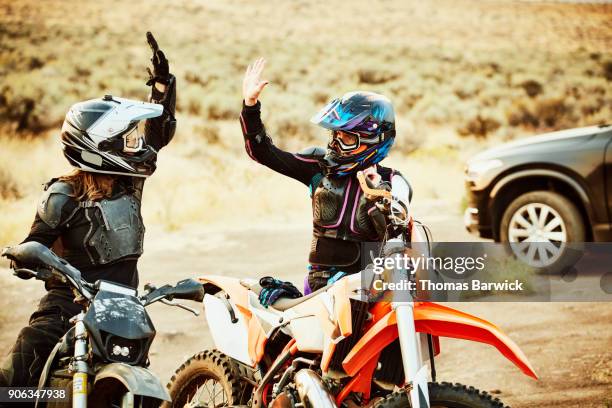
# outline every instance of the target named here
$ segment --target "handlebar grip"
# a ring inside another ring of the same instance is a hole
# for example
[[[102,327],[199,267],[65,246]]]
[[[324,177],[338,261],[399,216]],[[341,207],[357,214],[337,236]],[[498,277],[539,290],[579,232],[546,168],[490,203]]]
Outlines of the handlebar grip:
[[[32,278],[36,278],[38,277],[38,273],[37,272],[30,269],[24,268],[13,268],[13,274],[19,278],[24,280],[28,280]]]

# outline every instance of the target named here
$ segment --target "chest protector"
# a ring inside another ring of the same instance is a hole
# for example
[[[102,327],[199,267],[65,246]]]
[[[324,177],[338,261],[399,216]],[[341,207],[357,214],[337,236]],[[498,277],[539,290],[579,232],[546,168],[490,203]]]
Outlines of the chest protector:
[[[355,177],[331,178],[323,176],[320,180],[312,196],[314,236],[332,238],[359,242],[378,239],[377,232],[368,216],[368,210],[373,206],[366,199]]]
[[[329,177],[318,173],[311,182],[313,220],[313,239],[309,258],[310,264],[328,267],[347,267],[359,263],[361,242],[379,241],[382,239],[370,215],[375,208],[373,204],[366,199],[355,176],[341,177]],[[391,173],[390,169],[378,168],[383,182],[390,182]]]
[[[115,198],[96,201],[85,201],[78,204],[85,210],[85,216],[90,223],[90,229],[85,238],[85,248],[93,264],[106,264],[122,258],[138,258],[143,252],[143,245],[145,229],[140,210],[140,201],[128,193]]]

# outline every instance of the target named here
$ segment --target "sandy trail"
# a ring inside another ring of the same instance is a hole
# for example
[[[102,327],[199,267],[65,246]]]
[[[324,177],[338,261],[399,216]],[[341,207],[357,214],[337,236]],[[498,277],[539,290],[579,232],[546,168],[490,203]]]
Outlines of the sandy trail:
[[[603,407],[612,405],[612,305],[604,303],[473,303],[454,306],[493,322],[516,341],[530,360],[540,377],[538,382],[525,376],[492,347],[465,341],[441,339],[442,352],[437,361],[438,380],[464,383],[491,392],[513,407]],[[295,223],[243,228],[196,228],[167,233],[149,228],[145,254],[139,264],[141,283],[152,282],[156,284],[173,283],[180,279],[210,273],[242,277],[272,275],[300,283],[303,278],[310,236],[308,219],[298,219]],[[196,352],[213,346],[203,316],[196,317],[186,311],[157,304],[149,308],[158,333],[152,348],[152,369],[166,382],[180,362]],[[24,325],[43,291],[40,282],[21,281],[9,275],[8,271],[0,270],[0,281],[3,293],[0,304],[5,316],[0,322],[0,351],[9,348],[20,327]],[[463,231],[460,216],[456,214],[446,215],[443,208],[433,203],[422,203],[422,213],[431,214],[422,219],[431,226],[437,241],[467,241],[475,239]]]

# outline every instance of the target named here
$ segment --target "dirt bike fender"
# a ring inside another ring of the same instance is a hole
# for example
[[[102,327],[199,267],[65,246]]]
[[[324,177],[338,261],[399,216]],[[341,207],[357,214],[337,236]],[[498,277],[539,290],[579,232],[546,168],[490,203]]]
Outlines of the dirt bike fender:
[[[132,366],[122,363],[113,363],[105,366],[97,373],[94,382],[94,389],[97,382],[106,379],[113,379],[119,381],[126,387],[128,391],[135,395],[148,397],[166,401],[171,401],[170,395],[157,377],[150,371],[142,367]]]
[[[414,316],[416,331],[431,334],[435,336],[455,338],[474,341],[492,345],[524,373],[537,380],[537,376],[526,357],[516,344],[496,326],[487,321],[466,313],[434,303],[420,302],[414,304]],[[397,319],[395,311],[391,311],[375,323],[356,344],[343,361],[343,366],[348,375],[353,376],[358,373],[368,360],[378,353],[398,337],[397,324]]]

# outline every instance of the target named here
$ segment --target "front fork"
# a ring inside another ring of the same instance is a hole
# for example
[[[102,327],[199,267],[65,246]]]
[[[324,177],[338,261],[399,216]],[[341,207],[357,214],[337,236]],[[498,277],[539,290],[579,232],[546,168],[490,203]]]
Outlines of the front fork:
[[[83,321],[85,313],[81,312],[71,320],[75,327],[75,333],[74,354],[72,364],[73,375],[72,394],[72,408],[87,408],[88,386],[88,375],[89,369],[88,362],[88,350],[87,331]],[[134,408],[134,394],[130,392],[126,392],[122,397],[121,404],[121,408]]]
[[[72,393],[72,408],[87,408],[87,401],[88,373],[89,369],[87,361],[88,359],[88,352],[87,331],[83,321],[85,314],[82,312],[73,318],[75,329],[74,355],[72,363],[72,368],[74,372],[73,376]]]
[[[412,295],[407,293],[394,293],[394,299],[391,304],[396,316],[398,333],[406,384],[409,394],[410,401],[413,408],[430,408],[428,386],[429,371],[427,365],[423,364],[423,356],[421,343],[419,335],[416,331],[414,317],[414,304]],[[405,248],[404,243],[400,237],[387,241],[393,254],[389,256],[397,261],[392,271],[392,282],[400,282],[407,279],[412,280],[416,278],[412,269],[408,269],[405,265],[403,256]],[[394,244],[399,246],[399,250],[393,248]],[[423,249],[427,254],[429,249]]]
[[[406,381],[409,391],[409,395],[411,407],[426,408],[430,408],[428,389],[428,367],[423,363],[421,342],[415,328],[413,311],[414,307],[414,302],[400,302],[392,304],[396,314],[399,339],[403,365]]]

